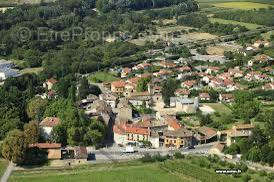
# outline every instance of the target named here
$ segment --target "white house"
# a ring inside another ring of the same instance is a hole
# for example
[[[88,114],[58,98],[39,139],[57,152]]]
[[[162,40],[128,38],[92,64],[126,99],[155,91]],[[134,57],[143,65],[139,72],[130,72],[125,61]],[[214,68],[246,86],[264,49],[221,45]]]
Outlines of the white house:
[[[39,125],[41,132],[42,135],[44,139],[48,140],[51,136],[52,131],[53,127],[58,125],[59,123],[60,125],[60,119],[56,117],[46,117]]]

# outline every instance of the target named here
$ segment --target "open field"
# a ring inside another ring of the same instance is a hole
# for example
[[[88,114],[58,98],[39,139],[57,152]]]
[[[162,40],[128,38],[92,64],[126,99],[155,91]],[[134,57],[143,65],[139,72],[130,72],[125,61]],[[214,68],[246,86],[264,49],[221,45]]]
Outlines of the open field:
[[[249,29],[252,30],[254,30],[260,27],[264,27],[261,25],[259,25],[250,23],[246,23],[232,20],[228,20],[217,18],[209,18],[209,19],[212,23],[219,22],[217,23],[227,24],[231,24],[244,26]]]
[[[231,113],[231,111],[228,107],[221,103],[206,103],[203,105],[206,105],[212,108],[217,112],[222,113],[227,113],[225,114]]]
[[[108,72],[97,72],[89,76],[89,80],[92,82],[111,82],[119,79],[112,74]]]
[[[189,182],[196,181],[211,182],[214,178],[214,181],[219,182],[232,182],[237,180],[229,176],[219,175],[215,173],[213,169],[202,168],[198,165],[191,163],[194,162],[186,159],[184,160],[167,161],[163,163],[141,163],[137,161],[127,163],[107,164],[96,166],[98,165],[90,165],[83,167],[67,169],[68,170],[40,170],[22,171],[18,171],[14,172],[10,178],[9,182],[27,182],[32,181],[47,182],[56,181],[60,182],[75,181],[86,181],[103,182],[107,181],[118,182],[130,182],[134,181],[139,182],[164,182],[168,181],[175,182],[182,182],[180,181]]]
[[[224,3],[219,3],[213,4],[214,6],[224,8],[226,8],[241,9],[246,10],[252,9],[267,8],[271,6],[272,5],[259,3],[247,2],[226,2]]]
[[[208,40],[216,38],[218,36],[207,33],[195,32],[185,34],[177,35],[179,36],[168,37],[167,34],[170,33],[177,31],[181,31],[183,30],[188,31],[188,30],[193,28],[184,26],[177,25],[173,25],[171,26],[157,27],[157,35],[145,35],[142,37],[137,38],[139,39],[134,39],[129,42],[136,44],[137,45],[144,45],[146,41],[150,41],[154,42],[159,39],[166,40],[167,38],[176,44],[182,43],[186,43],[199,40]],[[163,23],[174,23],[174,20],[169,20],[171,21],[165,20],[164,19]]]
[[[8,165],[8,161],[1,159],[0,160],[0,177],[3,175]]]

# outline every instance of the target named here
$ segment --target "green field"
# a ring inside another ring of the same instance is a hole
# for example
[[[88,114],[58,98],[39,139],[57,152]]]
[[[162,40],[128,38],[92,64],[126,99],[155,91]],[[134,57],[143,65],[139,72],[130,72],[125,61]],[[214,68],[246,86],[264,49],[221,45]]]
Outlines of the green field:
[[[221,103],[207,103],[203,104],[209,106],[217,112],[222,113],[228,113],[226,114],[231,113],[231,111],[228,107]]]
[[[272,5],[259,3],[249,2],[225,2],[223,3],[219,3],[213,4],[214,6],[224,8],[226,8],[241,9],[248,10],[253,9],[266,8],[270,7]]]
[[[225,176],[216,174],[213,169],[203,168],[196,164],[192,164],[193,161],[186,159],[183,160],[167,161],[163,163],[149,163],[133,162],[113,164],[95,165],[91,165],[83,167],[66,170],[41,170],[21,171],[17,171],[13,173],[9,180],[11,182],[37,182],[50,182],[54,181],[61,182],[74,181],[109,182],[109,181],[114,182],[168,182],[166,181],[175,182],[190,182],[194,181],[213,182],[211,181],[220,182],[232,182],[237,180],[229,176]]]
[[[8,165],[8,161],[1,159],[0,160],[0,175],[1,177],[4,173]]]
[[[95,81],[96,83],[103,82],[111,82],[119,79],[117,77],[116,78],[114,74],[107,72],[97,72],[89,76],[89,80],[94,83]]]
[[[231,20],[227,20],[218,18],[211,18],[209,19],[212,23],[219,22],[217,23],[228,24],[241,25],[246,27],[247,28],[251,30],[254,30],[260,27],[263,27],[260,25],[248,23],[245,23]]]

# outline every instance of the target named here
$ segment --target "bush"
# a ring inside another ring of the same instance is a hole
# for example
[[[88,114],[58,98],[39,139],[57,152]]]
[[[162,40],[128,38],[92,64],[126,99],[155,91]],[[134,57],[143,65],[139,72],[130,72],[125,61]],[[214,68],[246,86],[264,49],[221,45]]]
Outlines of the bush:
[[[237,163],[235,168],[240,169],[241,169],[242,172],[246,172],[248,169],[247,165],[243,163]]]
[[[175,159],[184,159],[186,157],[184,155],[179,152],[176,152],[174,155]]]
[[[250,181],[251,177],[248,175],[244,175],[241,177],[242,181],[242,182],[246,182]]]

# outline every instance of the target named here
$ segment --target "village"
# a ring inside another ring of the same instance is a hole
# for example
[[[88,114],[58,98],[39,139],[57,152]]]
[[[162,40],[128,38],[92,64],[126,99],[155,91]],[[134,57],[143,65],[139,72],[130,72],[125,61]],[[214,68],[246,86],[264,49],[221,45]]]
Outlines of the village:
[[[76,162],[100,159],[110,160],[116,157],[117,160],[126,158],[120,156],[124,153],[138,153],[137,158],[142,156],[141,150],[146,153],[154,152],[165,153],[176,150],[195,152],[195,148],[206,146],[204,150],[196,150],[201,154],[215,154],[220,156],[234,158],[223,153],[224,148],[229,146],[242,138],[248,138],[255,126],[251,123],[237,122],[224,128],[217,129],[206,125],[201,125],[194,116],[198,113],[202,115],[214,115],[220,107],[229,107],[234,101],[234,91],[250,89],[241,83],[246,82],[256,82],[257,89],[266,90],[274,90],[273,69],[273,58],[259,53],[260,48],[270,46],[268,41],[259,40],[249,47],[236,49],[234,53],[241,54],[244,58],[248,54],[253,56],[244,66],[240,67],[225,68],[224,65],[231,61],[223,55],[201,55],[195,50],[189,51],[196,54],[186,58],[180,58],[173,61],[166,59],[163,55],[157,56],[152,60],[146,60],[130,67],[120,67],[108,69],[110,75],[115,71],[117,76],[114,82],[90,83],[97,85],[103,92],[99,95],[89,95],[84,99],[76,103],[78,108],[84,110],[85,114],[91,118],[95,118],[105,123],[107,127],[107,135],[102,145],[107,148],[97,150],[96,148],[79,146],[74,147],[63,146],[59,143],[52,143],[50,139],[53,128],[59,125],[61,121],[58,117],[45,117],[39,125],[41,135],[46,143],[31,144],[31,147],[37,147],[48,152],[48,159],[53,160],[69,159],[69,165]],[[47,90],[45,94],[36,96],[45,99],[53,99],[57,97],[53,87],[59,81],[53,78],[46,81],[42,86]],[[168,105],[163,97],[163,82],[171,78],[177,81],[178,86],[168,99]],[[147,53],[159,55],[176,46],[168,44],[165,50],[151,50]],[[258,72],[258,66],[264,67]],[[196,60],[200,56],[203,60]],[[209,91],[214,90],[214,94]],[[72,158],[76,161],[71,162]],[[230,45],[235,43],[231,41]],[[226,114],[226,110],[222,114]]]

